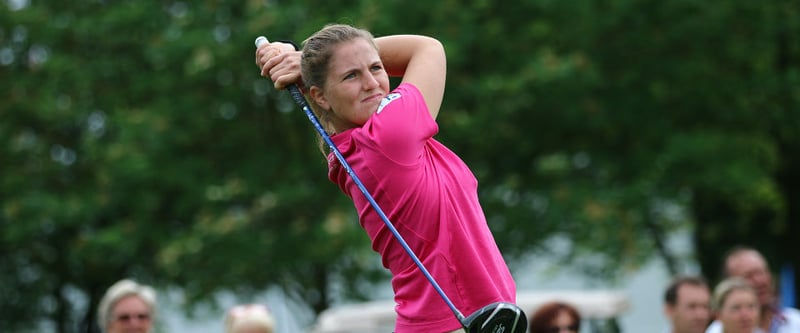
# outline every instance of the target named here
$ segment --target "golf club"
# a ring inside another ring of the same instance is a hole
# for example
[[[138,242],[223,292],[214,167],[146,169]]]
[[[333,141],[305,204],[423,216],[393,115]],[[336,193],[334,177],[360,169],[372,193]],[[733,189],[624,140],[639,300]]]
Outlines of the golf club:
[[[503,302],[496,302],[483,307],[466,318],[455,306],[404,239],[365,187],[322,126],[298,87],[293,84],[287,87],[296,104],[301,107],[320,135],[373,208],[393,235],[454,314],[464,328],[467,333],[524,333],[527,329],[527,322],[524,312],[515,304]],[[260,36],[254,41],[257,48],[264,43],[268,43],[267,37]]]

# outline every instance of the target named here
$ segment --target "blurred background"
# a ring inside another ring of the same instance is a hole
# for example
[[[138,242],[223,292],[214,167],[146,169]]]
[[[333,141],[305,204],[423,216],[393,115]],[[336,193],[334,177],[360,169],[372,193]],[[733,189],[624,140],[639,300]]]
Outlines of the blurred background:
[[[320,312],[338,304],[388,297],[387,275],[357,222],[351,202],[326,178],[326,162],[316,147],[313,129],[285,92],[275,90],[254,65],[254,37],[300,41],[327,23],[338,22],[366,28],[378,36],[401,33],[428,34],[442,41],[448,53],[448,80],[438,138],[463,157],[480,181],[480,197],[490,225],[520,287],[611,288],[630,290],[640,298],[632,304],[631,313],[648,313],[650,325],[626,318],[624,331],[660,331],[661,293],[671,275],[700,272],[715,284],[723,252],[735,244],[748,244],[762,251],[776,270],[800,265],[800,63],[800,2],[793,0],[747,1],[641,0],[418,1],[259,0],[229,1],[0,0],[0,332],[97,332],[95,310],[103,291],[118,279],[130,277],[158,288],[165,301],[160,332],[202,332],[198,327],[220,328],[225,306],[238,302],[270,302],[285,332],[303,332]]]

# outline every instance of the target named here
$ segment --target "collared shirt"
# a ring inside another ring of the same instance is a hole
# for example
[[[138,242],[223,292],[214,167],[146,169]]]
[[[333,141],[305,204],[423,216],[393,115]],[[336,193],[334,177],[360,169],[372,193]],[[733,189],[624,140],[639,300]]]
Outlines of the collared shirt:
[[[456,307],[465,313],[473,313],[485,305],[497,302],[515,303],[516,298],[515,283],[489,228],[478,199],[478,181],[464,162],[452,151],[433,138],[439,128],[430,114],[420,91],[412,85],[403,83],[383,100],[380,107],[363,126],[347,130],[330,137],[389,219]],[[447,332],[460,328],[461,324],[396,239],[346,171],[334,156],[329,156],[329,178],[351,197],[358,212],[360,222],[372,241],[372,248],[381,255],[383,265],[391,271],[397,311],[396,333]]]

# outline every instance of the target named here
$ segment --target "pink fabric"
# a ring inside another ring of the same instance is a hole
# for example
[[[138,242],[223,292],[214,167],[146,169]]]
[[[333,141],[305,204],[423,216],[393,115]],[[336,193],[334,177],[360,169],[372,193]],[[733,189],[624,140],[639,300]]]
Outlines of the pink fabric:
[[[476,179],[462,160],[451,151],[433,138],[439,129],[430,114],[418,89],[410,84],[402,84],[383,101],[382,106],[363,126],[332,136],[333,140],[370,193],[458,309],[466,316],[493,302],[515,302],[515,284],[489,229],[478,200]],[[329,178],[352,198],[360,218],[360,222],[372,241],[372,248],[381,255],[383,264],[391,271],[398,317],[395,329],[397,333],[416,332],[448,332],[461,327],[452,312],[397,241],[332,153],[329,157]]]

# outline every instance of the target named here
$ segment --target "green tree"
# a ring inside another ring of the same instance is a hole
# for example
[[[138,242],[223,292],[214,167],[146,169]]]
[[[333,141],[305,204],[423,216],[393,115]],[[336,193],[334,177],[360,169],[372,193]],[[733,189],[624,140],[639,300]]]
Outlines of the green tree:
[[[292,18],[297,8],[261,8],[262,4],[218,1],[157,3],[126,1],[110,4],[88,0],[69,4],[53,1],[12,8],[1,6],[2,78],[3,94],[1,134],[3,140],[2,233],[4,297],[0,304],[4,314],[0,330],[13,331],[32,327],[45,318],[53,323],[57,332],[94,331],[94,309],[105,288],[127,275],[161,287],[178,286],[187,294],[191,304],[207,301],[217,291],[227,290],[245,293],[277,285],[321,312],[331,301],[328,289],[334,278],[355,285],[384,276],[368,253],[367,243],[340,193],[325,178],[324,158],[313,149],[314,138],[287,98],[259,76],[252,62],[254,30],[288,34],[272,26],[275,17]],[[89,303],[82,308],[74,304],[74,294],[84,295]],[[358,298],[358,287],[349,289]]]

